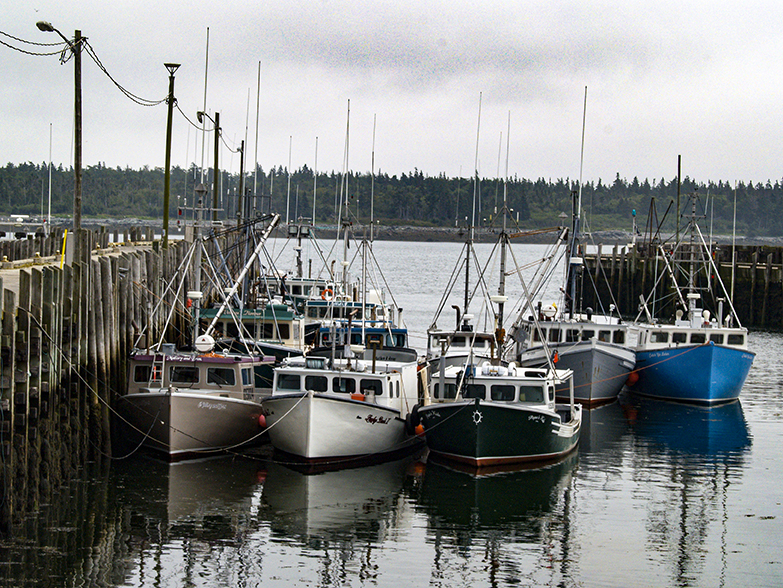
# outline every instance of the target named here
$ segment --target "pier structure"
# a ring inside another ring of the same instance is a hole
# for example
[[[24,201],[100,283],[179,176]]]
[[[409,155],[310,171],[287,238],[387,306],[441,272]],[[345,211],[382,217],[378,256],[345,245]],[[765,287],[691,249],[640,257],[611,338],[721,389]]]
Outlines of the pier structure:
[[[734,247],[730,244],[719,244],[713,248],[713,258],[719,274],[702,274],[697,277],[699,286],[719,291],[715,286],[719,276],[728,290],[733,293],[733,304],[742,325],[751,329],[783,330],[783,248],[778,246],[744,245]],[[647,297],[656,283],[659,300],[672,291],[672,283],[662,259],[653,247],[614,244],[606,246],[598,244],[595,252],[584,256],[582,308],[590,307],[600,312],[600,300],[605,305],[612,301],[626,320],[634,320],[640,311],[640,297]],[[658,315],[675,316],[674,298],[670,296],[667,308],[659,309]],[[724,309],[728,313],[728,303]]]
[[[190,243],[176,240],[164,249],[159,241],[152,241],[153,229],[135,228],[122,234],[82,229],[79,233],[81,258],[65,264],[62,254],[63,231],[0,243],[0,393],[0,486],[4,495],[0,504],[0,534],[12,529],[43,504],[49,504],[59,489],[85,467],[103,467],[118,456],[112,440],[113,406],[127,384],[126,361],[143,326],[158,339],[166,317],[153,317],[150,311],[162,297],[165,303],[174,305],[176,293],[165,289],[167,281],[177,273]],[[188,331],[190,317],[178,315],[173,322],[171,340]],[[204,255],[214,254],[217,240]],[[215,293],[204,287],[205,300]]]

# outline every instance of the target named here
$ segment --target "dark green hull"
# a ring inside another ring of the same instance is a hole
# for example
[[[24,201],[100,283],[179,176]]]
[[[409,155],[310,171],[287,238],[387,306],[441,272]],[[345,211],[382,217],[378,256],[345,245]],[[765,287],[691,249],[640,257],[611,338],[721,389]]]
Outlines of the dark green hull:
[[[568,414],[554,413],[539,406],[484,401],[471,400],[432,404],[418,409],[429,449],[440,456],[479,467],[535,461],[553,460],[570,452],[575,448],[579,438],[580,422],[567,423]]]

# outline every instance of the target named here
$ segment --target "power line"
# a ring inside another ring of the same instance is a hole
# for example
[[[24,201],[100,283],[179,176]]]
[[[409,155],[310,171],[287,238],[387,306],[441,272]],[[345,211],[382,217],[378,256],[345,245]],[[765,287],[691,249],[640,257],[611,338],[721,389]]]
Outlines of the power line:
[[[99,59],[94,49],[88,41],[83,36],[82,41],[85,47],[85,51],[93,60],[99,68],[125,96],[135,103],[144,106],[156,106],[166,101],[167,97],[159,100],[149,100],[134,94],[125,88],[114,79]]]

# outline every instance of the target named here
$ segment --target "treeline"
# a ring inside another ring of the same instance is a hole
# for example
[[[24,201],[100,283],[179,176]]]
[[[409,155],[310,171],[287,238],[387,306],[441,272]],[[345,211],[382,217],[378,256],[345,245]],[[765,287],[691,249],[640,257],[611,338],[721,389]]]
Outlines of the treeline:
[[[429,176],[417,169],[400,175],[357,173],[318,172],[317,179],[307,165],[290,173],[282,167],[248,173],[245,178],[245,193],[252,207],[260,212],[275,211],[290,220],[313,217],[313,191],[315,186],[315,218],[317,224],[333,224],[338,215],[338,204],[347,194],[351,218],[364,223],[372,217],[383,225],[463,226],[473,220],[477,224],[492,225],[506,193],[508,207],[522,228],[538,228],[564,224],[563,214],[570,217],[572,196],[578,185],[574,179],[526,179],[514,177],[507,182],[493,178],[472,179]],[[612,183],[586,182],[582,189],[583,218],[592,230],[630,229],[635,209],[640,232],[663,221],[665,231],[675,225],[678,178],[654,180],[624,179],[617,175]],[[698,182],[687,177],[680,182],[681,214],[688,194],[699,192],[701,212],[716,232],[731,231],[736,197],[737,232],[747,236],[783,236],[783,181],[760,183]],[[83,169],[82,213],[85,217],[162,219],[163,168],[121,169],[100,164]],[[9,164],[0,169],[0,213],[37,216],[49,210],[49,170],[47,164]],[[172,168],[170,214],[175,219],[178,207],[192,207],[195,186],[205,184],[207,205],[212,203],[212,170],[202,177],[195,165],[188,169]],[[51,171],[51,215],[70,216],[73,204],[73,170],[61,166]],[[220,172],[219,205],[223,218],[236,218],[239,197],[239,175]]]

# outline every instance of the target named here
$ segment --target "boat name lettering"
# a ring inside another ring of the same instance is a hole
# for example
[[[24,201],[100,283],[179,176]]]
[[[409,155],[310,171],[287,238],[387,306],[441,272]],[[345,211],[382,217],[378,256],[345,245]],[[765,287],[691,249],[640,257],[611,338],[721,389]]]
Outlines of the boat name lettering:
[[[541,423],[545,423],[546,421],[545,417],[542,415],[529,415],[528,418],[529,421],[536,421]]]
[[[380,417],[372,415],[368,415],[365,419],[366,422],[372,424],[388,424],[391,419],[387,417]]]
[[[216,403],[204,401],[199,401],[198,408],[208,409],[210,410],[214,409],[219,410],[226,410],[227,406],[222,403]]]

